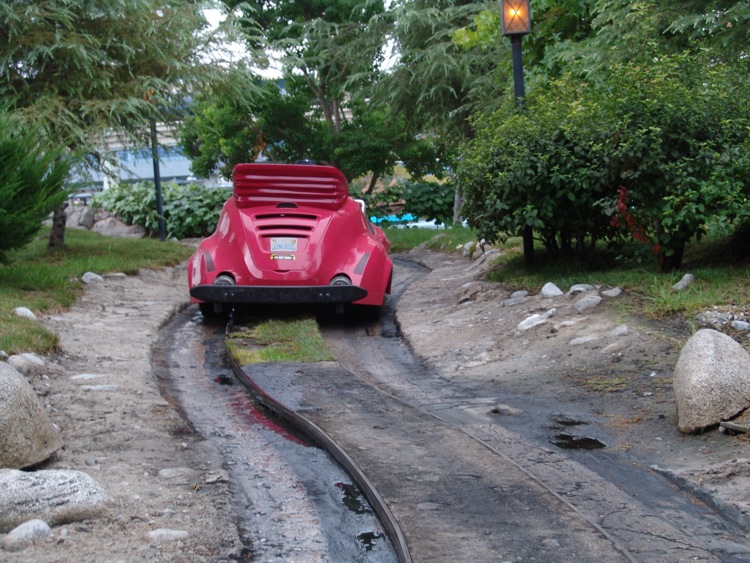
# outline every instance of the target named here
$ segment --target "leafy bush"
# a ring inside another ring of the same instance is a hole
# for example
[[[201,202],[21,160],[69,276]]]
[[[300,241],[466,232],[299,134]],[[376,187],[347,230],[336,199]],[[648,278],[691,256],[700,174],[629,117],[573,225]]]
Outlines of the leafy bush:
[[[4,260],[8,251],[22,247],[29,243],[41,228],[43,220],[55,209],[65,202],[67,194],[62,188],[69,169],[69,164],[63,157],[62,151],[45,145],[42,135],[36,131],[23,133],[13,127],[9,117],[4,111],[0,110],[0,261]]]
[[[404,183],[403,198],[405,202],[404,211],[426,220],[434,220],[438,223],[451,224],[453,218],[454,198],[454,184],[450,182],[439,183],[435,182],[408,182]]]
[[[466,146],[466,157],[457,170],[457,178],[466,195],[465,212],[480,236],[489,240],[521,233],[526,226],[534,228],[551,254],[568,249],[593,252],[597,238],[612,241],[631,236],[653,251],[664,270],[680,268],[685,242],[708,231],[727,234],[733,225],[747,221],[750,166],[750,105],[744,93],[748,76],[735,68],[686,56],[663,57],[644,66],[636,63],[614,66],[602,83],[587,84],[575,77],[566,77],[528,95],[526,112],[516,113],[510,106],[475,121],[477,137]]]
[[[222,206],[231,194],[231,190],[220,188],[209,188],[193,184],[181,185],[170,183],[162,186],[163,211],[167,237],[174,238],[202,237],[212,233],[217,223]],[[126,223],[144,226],[151,235],[158,231],[158,215],[156,209],[156,197],[154,183],[142,182],[135,184],[123,184],[97,194],[92,204],[111,212]]]
[[[426,220],[434,220],[438,223],[447,224],[452,223],[454,202],[454,185],[450,182],[420,181],[422,182],[406,181],[391,185],[384,189],[369,195],[359,194],[352,194],[365,200],[368,206],[368,211],[371,216],[380,217],[407,214]]]

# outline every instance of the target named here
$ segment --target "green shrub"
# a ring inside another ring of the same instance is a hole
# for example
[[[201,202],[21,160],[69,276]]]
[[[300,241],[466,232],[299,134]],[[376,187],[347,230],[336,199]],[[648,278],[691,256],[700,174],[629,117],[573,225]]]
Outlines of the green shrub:
[[[415,182],[407,180],[393,184],[382,190],[369,195],[365,195],[353,193],[354,197],[360,197],[366,201],[369,215],[382,218],[391,215],[398,215],[409,214],[424,220],[433,220],[440,224],[451,224],[453,218],[454,196],[454,184],[450,182],[424,181]]]
[[[14,128],[8,115],[0,108],[0,261],[4,260],[10,250],[23,247],[32,240],[41,228],[43,220],[55,209],[65,202],[67,194],[62,188],[69,169],[69,164],[63,157],[62,151],[45,145],[42,135],[37,131],[23,133]]]
[[[504,236],[520,234],[530,226],[552,256],[568,250],[592,254],[598,240],[614,242],[633,238],[655,255],[661,268],[668,271],[680,267],[685,243],[706,233],[728,234],[735,225],[747,222],[750,168],[750,106],[746,95],[748,75],[733,67],[688,56],[671,56],[642,64],[634,63],[613,66],[601,83],[587,83],[568,75],[528,94],[525,112],[517,112],[509,103],[493,115],[475,118],[476,138],[465,146],[465,157],[457,169],[457,179],[466,196],[464,211],[479,236],[491,241]]]
[[[217,223],[222,206],[231,194],[231,190],[222,188],[209,188],[193,184],[183,185],[169,183],[162,187],[163,210],[167,237],[180,239],[192,237],[202,237],[212,233]],[[143,226],[151,234],[158,232],[158,215],[156,209],[156,199],[154,183],[142,182],[135,184],[122,184],[117,187],[106,190],[96,195],[92,204],[111,212],[125,223]]]

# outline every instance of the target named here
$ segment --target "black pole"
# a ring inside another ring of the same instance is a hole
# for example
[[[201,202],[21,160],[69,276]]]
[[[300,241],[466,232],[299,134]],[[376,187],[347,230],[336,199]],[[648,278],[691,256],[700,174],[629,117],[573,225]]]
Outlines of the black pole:
[[[515,103],[517,107],[523,107],[524,103],[525,94],[523,70],[522,49],[522,35],[518,34],[510,36],[512,55],[514,90]]]
[[[156,200],[159,240],[164,242],[165,238],[165,228],[163,212],[163,206],[160,174],[158,146],[156,123],[153,117],[150,121],[151,144],[154,175],[154,179],[156,194]]]
[[[516,109],[523,109],[525,102],[525,96],[522,55],[522,34],[510,35],[512,54],[513,73],[514,85],[514,98]],[[529,226],[524,226],[522,233],[524,258],[525,266],[529,269],[533,267],[534,259],[534,252],[533,229]]]

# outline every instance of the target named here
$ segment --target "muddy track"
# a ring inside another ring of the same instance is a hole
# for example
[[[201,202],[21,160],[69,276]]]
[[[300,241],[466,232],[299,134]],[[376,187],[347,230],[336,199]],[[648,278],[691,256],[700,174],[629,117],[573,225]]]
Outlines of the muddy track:
[[[543,432],[523,432],[490,413],[505,398],[495,395],[485,386],[457,383],[423,364],[400,338],[393,316],[405,287],[427,273],[421,266],[401,260],[397,262],[397,286],[380,323],[322,319],[323,334],[337,357],[337,363],[287,366],[265,365],[239,370],[241,378],[248,379],[260,398],[282,408],[285,414],[314,429],[349,457],[384,500],[403,533],[412,559],[418,561],[453,560],[620,561],[688,560],[745,561],[750,557],[744,534],[703,503],[631,457],[601,450],[570,453],[550,446]],[[514,403],[530,410],[553,409],[555,397],[513,397]],[[589,424],[588,433],[606,438],[606,431]],[[589,423],[586,413],[573,413],[572,425],[579,415]]]

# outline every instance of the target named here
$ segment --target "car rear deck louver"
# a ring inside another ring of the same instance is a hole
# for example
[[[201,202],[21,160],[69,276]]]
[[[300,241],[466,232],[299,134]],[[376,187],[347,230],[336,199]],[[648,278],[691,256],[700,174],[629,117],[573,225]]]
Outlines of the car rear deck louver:
[[[296,213],[265,213],[254,216],[255,227],[259,232],[272,231],[303,232],[309,232],[313,231],[319,219],[317,215]]]
[[[300,207],[311,207],[330,210],[339,210],[348,198],[349,191],[346,179],[338,169],[328,166],[306,165],[284,165],[251,163],[237,165],[233,172],[234,197],[239,207],[250,207],[266,205],[275,205],[281,202],[295,203]]]
[[[318,216],[310,214],[292,213],[285,212],[287,213],[272,213],[258,214],[254,216],[256,220],[264,220],[295,219],[314,221],[318,220]]]
[[[259,225],[257,228],[258,231],[277,230],[297,231],[301,231],[308,232],[313,230],[313,226],[303,225],[285,224],[277,223],[272,224],[264,225]]]

